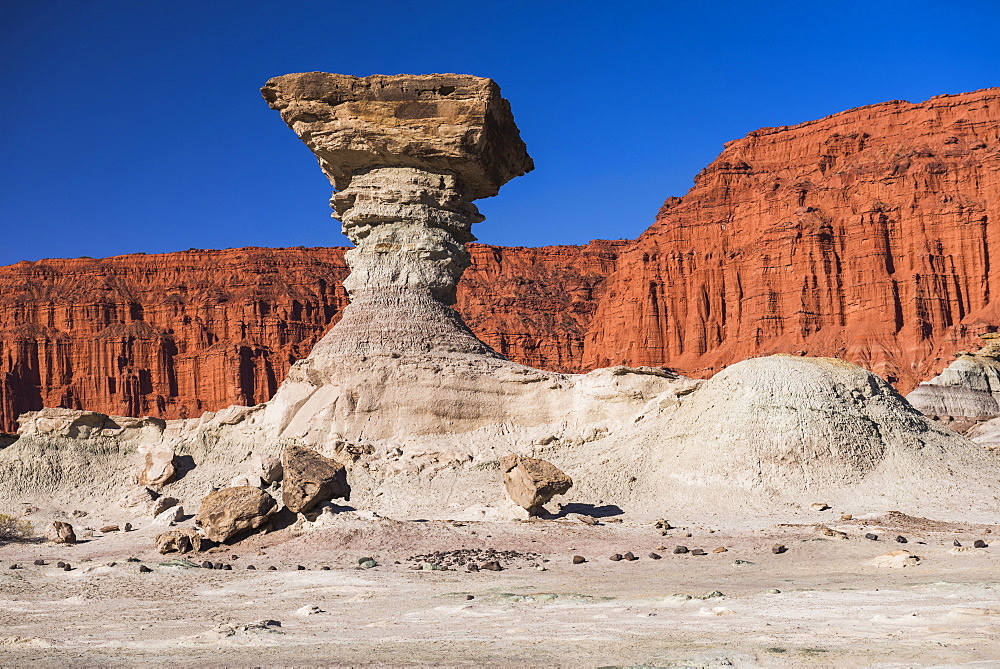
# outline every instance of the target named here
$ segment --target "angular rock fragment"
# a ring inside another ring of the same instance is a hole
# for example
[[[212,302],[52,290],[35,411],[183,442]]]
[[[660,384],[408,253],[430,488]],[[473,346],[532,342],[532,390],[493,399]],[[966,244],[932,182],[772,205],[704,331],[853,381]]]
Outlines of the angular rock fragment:
[[[255,454],[250,463],[251,469],[250,473],[259,476],[264,482],[269,484],[281,480],[283,476],[283,469],[281,459],[275,456]]]
[[[673,550],[673,554],[685,554],[689,552],[689,549],[685,546],[681,545],[677,545]]]
[[[72,525],[62,521],[54,521],[46,530],[46,538],[55,543],[75,544],[78,541]]]
[[[139,477],[139,484],[143,486],[159,486],[172,481],[176,473],[174,465],[175,453],[173,449],[168,443],[162,442],[156,444],[146,443],[139,446],[138,451],[143,460],[143,468]]]
[[[572,479],[552,464],[544,460],[516,455],[508,455],[500,458],[501,471],[504,475],[504,483],[509,496],[517,504],[526,509],[531,516],[541,515],[544,511],[543,505],[553,497],[567,492],[573,485]]]
[[[156,536],[154,542],[159,553],[164,554],[172,552],[185,553],[193,551],[198,552],[202,550],[203,536],[195,530],[189,529],[178,529],[176,530],[170,530],[161,533]]]
[[[346,470],[343,465],[310,449],[295,445],[285,447],[282,456],[283,479],[282,488],[282,498],[285,506],[292,512],[304,512],[313,508],[321,502],[337,498],[350,499],[350,488],[347,481]]]
[[[277,509],[277,503],[270,495],[258,488],[250,487],[224,488],[211,493],[203,499],[198,513],[195,518],[195,524],[203,528],[206,535],[210,540],[221,543],[225,542],[242,532],[259,528],[267,522]]]
[[[878,567],[897,568],[901,568],[918,565],[921,560],[918,556],[914,555],[903,549],[900,549],[875,558],[871,562],[872,565]]]

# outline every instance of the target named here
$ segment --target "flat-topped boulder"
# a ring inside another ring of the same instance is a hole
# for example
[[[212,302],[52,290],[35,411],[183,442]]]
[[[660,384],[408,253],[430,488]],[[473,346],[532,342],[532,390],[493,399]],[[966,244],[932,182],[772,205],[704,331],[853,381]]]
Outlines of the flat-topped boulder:
[[[380,75],[365,77],[319,72],[290,74],[272,78],[261,89],[267,102],[315,153],[324,172],[339,191],[347,187],[355,173],[376,167],[411,167],[434,172],[451,172],[458,176],[465,197],[470,200],[496,195],[503,183],[534,169],[513,119],[509,103],[500,95],[500,88],[492,79],[460,74]]]

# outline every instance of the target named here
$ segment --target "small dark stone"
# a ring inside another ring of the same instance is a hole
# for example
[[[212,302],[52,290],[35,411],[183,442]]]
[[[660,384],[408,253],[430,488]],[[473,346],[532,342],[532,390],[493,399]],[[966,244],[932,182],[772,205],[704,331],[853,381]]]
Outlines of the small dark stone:
[[[479,566],[474,563],[471,562],[466,565],[467,571],[472,572],[478,572],[479,570]]]
[[[115,567],[117,563],[113,561],[105,565],[108,567]]]
[[[702,549],[698,548],[691,550],[691,555],[699,556],[703,556],[708,554]]]
[[[575,564],[581,564],[586,562],[586,560],[583,556],[577,555],[575,555],[572,559],[572,563]]]
[[[19,569],[19,565],[15,563],[14,563],[9,566],[9,569]]]
[[[328,566],[323,566],[322,565],[321,570],[328,571],[332,569]]]
[[[206,560],[202,562],[201,567],[207,569],[213,569],[214,567],[212,563],[211,562]]]
[[[249,570],[256,570],[256,568],[255,566],[251,564],[252,565],[247,565],[246,569]]]
[[[231,571],[232,570],[232,566],[230,564],[227,564],[223,565],[223,570],[227,570]]]
[[[140,565],[138,569],[139,573],[151,573],[153,570],[145,565]]]
[[[908,542],[906,538],[904,536],[900,535],[896,537],[896,541],[899,543],[903,543],[904,544]]]
[[[297,570],[306,570],[306,568],[302,565],[298,565],[297,568]]]
[[[878,535],[873,533],[865,533],[864,538],[869,540],[876,541],[878,540]]]
[[[213,563],[213,569],[218,570],[224,569],[223,568],[223,563],[221,562],[217,562]]]
[[[785,553],[788,549],[783,545],[777,544],[771,547],[772,553],[777,554],[781,554]]]
[[[270,571],[276,571],[277,569],[276,567],[272,565],[273,566],[269,566],[268,569]]]
[[[133,530],[131,523],[125,523],[123,529],[123,531],[128,532]]]
[[[629,561],[634,561],[639,559],[631,552],[626,552],[622,557],[624,560]]]
[[[621,561],[623,557],[621,554],[614,554],[608,558],[612,561]]]
[[[953,546],[957,547],[961,547],[963,545],[958,540],[954,540],[953,542]]]
[[[468,594],[470,595],[466,595],[466,600],[472,600],[474,599],[474,595]]]
[[[678,545],[673,549],[673,553],[676,554],[685,554],[689,552],[689,550],[686,546]]]
[[[65,565],[66,564],[62,561],[58,561],[56,565],[58,569],[59,568],[63,568]]]
[[[133,562],[136,563],[140,562],[140,559],[135,557],[130,557],[125,561],[129,562]]]
[[[973,544],[975,548],[986,548],[989,546],[988,545],[984,540],[978,539]]]
[[[34,565],[36,565],[43,566],[47,564],[45,560],[41,559],[37,559],[34,561]]]
[[[66,563],[63,568],[64,571],[70,571],[72,570],[72,566],[68,563]]]
[[[489,561],[485,563],[479,568],[486,570],[495,571],[501,571],[502,567],[498,561]]]
[[[658,560],[662,558],[661,557],[660,555],[654,552],[649,552],[648,557],[654,560]]]

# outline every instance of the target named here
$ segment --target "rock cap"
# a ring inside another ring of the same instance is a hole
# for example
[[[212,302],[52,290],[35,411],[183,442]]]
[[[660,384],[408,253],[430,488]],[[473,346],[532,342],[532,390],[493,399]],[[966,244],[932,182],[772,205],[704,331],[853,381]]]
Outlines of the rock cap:
[[[457,175],[466,197],[471,200],[495,195],[504,183],[533,169],[533,163],[520,136],[509,105],[492,79],[460,74],[392,75],[356,76],[318,72],[290,74],[270,79],[261,90],[263,97],[318,158],[321,167],[336,189],[344,190],[356,172],[378,167],[414,167],[434,172],[449,171]]]

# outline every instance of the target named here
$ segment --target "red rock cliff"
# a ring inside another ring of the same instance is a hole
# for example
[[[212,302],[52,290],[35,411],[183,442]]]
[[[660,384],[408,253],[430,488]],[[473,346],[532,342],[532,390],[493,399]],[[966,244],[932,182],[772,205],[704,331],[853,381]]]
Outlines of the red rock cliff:
[[[307,355],[316,341],[338,320],[347,299],[341,283],[347,272],[342,248],[247,249],[196,251],[157,255],[138,254],[98,260],[86,258],[27,262],[0,268],[0,431],[15,431],[18,414],[46,406],[81,408],[120,415],[150,415],[168,418],[195,416],[233,404],[252,405],[270,399],[293,361]],[[585,329],[596,306],[597,290],[613,265],[620,242],[598,242],[588,247],[506,248],[470,245],[473,262],[460,286],[458,307],[479,337],[503,353],[531,365],[558,370],[575,370],[582,355]]]
[[[941,370],[957,347],[977,347],[975,334],[999,326],[1000,253],[1000,88],[937,98],[918,104],[896,101],[859,108],[791,127],[764,128],[727,144],[722,154],[696,177],[696,185],[682,198],[668,198],[653,226],[620,257],[617,270],[609,278],[586,340],[584,368],[620,363],[665,364],[691,375],[706,376],[747,357],[783,352],[845,358],[889,378],[904,392]]]
[[[977,334],[998,329],[1000,222],[1000,88],[919,102],[890,102],[852,110],[796,126],[761,129],[729,144],[683,198],[668,198],[654,225],[635,242],[606,242],[534,249],[470,246],[473,262],[460,283],[458,310],[482,339],[518,362],[552,370],[583,371],[616,363],[666,365],[693,376],[706,376],[743,358],[780,352],[843,357],[890,378],[904,392],[941,371],[957,349],[978,348]],[[269,399],[289,368],[338,318],[346,298],[340,283],[346,273],[341,249],[240,249],[21,263],[0,269],[0,430],[13,430],[17,414],[49,405],[134,415],[191,416],[232,404],[252,404]]]

